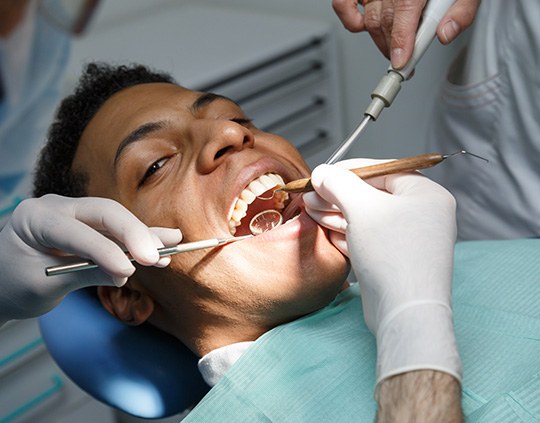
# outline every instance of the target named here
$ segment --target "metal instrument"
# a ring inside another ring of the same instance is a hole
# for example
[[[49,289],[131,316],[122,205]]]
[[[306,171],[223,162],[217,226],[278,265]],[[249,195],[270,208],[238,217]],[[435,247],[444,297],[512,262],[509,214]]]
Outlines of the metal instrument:
[[[333,164],[341,159],[358,139],[370,122],[377,120],[383,109],[391,105],[401,88],[401,83],[409,78],[418,63],[435,37],[438,24],[455,0],[430,0],[423,12],[422,22],[417,32],[413,54],[408,63],[401,69],[395,69],[391,65],[371,95],[372,101],[364,113],[364,117],[360,123],[356,128],[340,146],[334,152],[325,163],[328,164]]]
[[[158,248],[159,256],[162,257],[173,255],[180,253],[193,251],[202,249],[206,249],[246,239],[254,235],[244,235],[246,236],[223,238],[219,238],[209,239],[185,243],[182,243],[172,247]],[[99,267],[92,260],[85,260],[69,264],[46,267],[45,272],[47,276],[51,276],[69,273],[76,271],[91,269]],[[128,255],[131,261],[135,261],[132,257]]]

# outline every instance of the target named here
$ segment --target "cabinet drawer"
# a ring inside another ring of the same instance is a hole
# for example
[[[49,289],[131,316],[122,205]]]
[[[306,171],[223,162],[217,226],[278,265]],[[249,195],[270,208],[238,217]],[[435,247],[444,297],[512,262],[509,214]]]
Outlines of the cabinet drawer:
[[[253,119],[254,124],[262,130],[283,136],[297,147],[310,166],[324,162],[331,153],[339,140],[336,136],[335,124],[336,118],[331,96],[328,92],[328,78],[320,76],[277,91],[249,101],[243,107],[249,117]]]
[[[42,339],[36,319],[7,322],[0,330],[0,423],[47,422],[57,422],[67,413],[76,413],[81,406],[91,403],[101,408],[101,405],[93,400],[66,378],[48,354]],[[105,407],[105,412],[110,410]]]
[[[51,422],[57,422],[64,414],[72,412],[92,400],[63,375],[46,352],[42,352],[38,357],[34,357],[31,361],[4,376],[0,380],[0,423]]]
[[[259,97],[262,93],[274,90],[278,87],[284,85],[313,73],[318,73],[322,72],[321,47],[322,39],[316,39],[278,56],[267,59],[231,76],[225,76],[222,80],[197,88],[203,91],[216,92],[229,97],[241,104],[253,98]]]
[[[29,320],[13,321],[9,322],[0,329],[0,382],[3,377],[45,351],[45,347],[39,331],[38,325],[36,319],[27,319]]]

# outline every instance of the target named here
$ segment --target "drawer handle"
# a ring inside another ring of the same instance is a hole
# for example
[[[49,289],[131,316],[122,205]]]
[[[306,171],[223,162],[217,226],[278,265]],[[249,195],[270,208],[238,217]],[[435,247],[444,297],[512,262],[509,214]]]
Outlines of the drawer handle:
[[[230,83],[243,78],[258,71],[286,61],[299,55],[300,54],[305,52],[319,49],[324,42],[325,42],[324,37],[317,37],[304,44],[276,57],[274,57],[261,63],[236,74],[202,87],[197,88],[199,91],[210,92],[218,90],[220,86]]]
[[[56,394],[64,387],[64,383],[60,376],[55,374],[51,376],[52,385],[36,396],[10,413],[0,419],[0,423],[7,423],[11,421],[36,407],[45,401],[52,396]]]
[[[23,346],[17,350],[9,354],[0,360],[0,368],[10,363],[11,362],[16,360],[35,349],[39,347],[44,342],[42,338],[39,337]]]
[[[243,104],[268,94],[304,79],[311,77],[312,75],[316,75],[322,71],[323,65],[320,61],[313,61],[312,63],[297,72],[275,82],[259,89],[242,97],[235,97],[234,100],[242,106]]]
[[[315,97],[311,103],[296,110],[292,112],[286,116],[271,123],[267,125],[263,128],[260,128],[265,132],[274,132],[278,128],[286,126],[293,123],[299,119],[316,111],[324,107],[325,103],[325,99],[321,97]]]
[[[319,151],[326,147],[320,145],[329,142],[329,137],[327,131],[321,129],[316,132],[316,135],[307,140],[302,142],[295,146],[302,156],[306,157],[310,155],[314,151]]]

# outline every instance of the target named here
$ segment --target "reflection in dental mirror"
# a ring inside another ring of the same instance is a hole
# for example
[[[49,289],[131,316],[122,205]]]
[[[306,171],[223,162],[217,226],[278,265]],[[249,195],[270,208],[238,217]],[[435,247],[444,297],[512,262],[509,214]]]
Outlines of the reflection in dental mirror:
[[[273,229],[281,224],[283,220],[281,213],[275,210],[269,209],[270,210],[265,210],[257,214],[251,219],[250,226],[250,230],[253,235],[258,235]]]

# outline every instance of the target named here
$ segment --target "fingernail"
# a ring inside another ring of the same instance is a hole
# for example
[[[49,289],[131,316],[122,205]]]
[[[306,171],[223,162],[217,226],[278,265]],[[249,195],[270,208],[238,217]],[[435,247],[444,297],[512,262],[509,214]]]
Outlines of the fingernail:
[[[158,250],[156,249],[151,249],[145,253],[145,259],[146,259],[148,263],[155,263],[160,259]]]
[[[155,265],[157,267],[162,268],[166,267],[170,264],[171,260],[171,258],[170,256],[166,256],[161,258],[160,259]]]
[[[176,230],[178,233],[178,237],[179,235],[180,241],[183,237],[183,235],[180,229],[178,227]]]
[[[116,287],[121,287],[126,283],[128,279],[127,277],[123,277],[113,276],[112,278],[113,282]]]
[[[391,55],[391,62],[394,68],[398,69],[402,68],[405,64],[403,61],[404,50],[401,48],[396,48],[392,50]]]
[[[449,43],[454,40],[457,36],[460,28],[456,22],[452,20],[449,20],[443,27],[442,31],[444,39],[445,44]]]

